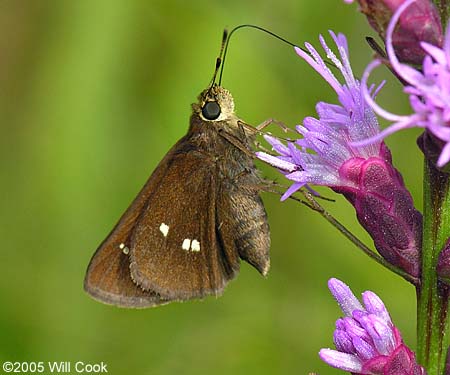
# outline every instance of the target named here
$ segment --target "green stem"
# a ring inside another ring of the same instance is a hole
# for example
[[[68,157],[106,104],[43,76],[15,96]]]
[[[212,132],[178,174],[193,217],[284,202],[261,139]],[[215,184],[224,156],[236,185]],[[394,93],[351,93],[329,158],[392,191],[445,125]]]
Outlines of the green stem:
[[[381,265],[393,272],[399,275],[414,285],[419,285],[419,279],[410,275],[406,272],[390,263],[372,250],[360,240],[349,230],[321,206],[307,190],[301,190],[301,192],[307,200],[306,202],[300,200],[299,201],[320,214],[323,217],[355,245],[367,255]],[[298,200],[294,196],[289,197],[295,200]]]
[[[422,283],[417,288],[417,359],[427,370],[429,375],[442,375],[445,368],[445,360],[448,343],[447,333],[448,329],[448,301],[449,297],[448,288],[439,282],[436,273],[436,267],[438,256],[450,234],[450,182],[449,175],[438,171],[431,163],[426,161],[424,173],[424,221],[422,255]]]

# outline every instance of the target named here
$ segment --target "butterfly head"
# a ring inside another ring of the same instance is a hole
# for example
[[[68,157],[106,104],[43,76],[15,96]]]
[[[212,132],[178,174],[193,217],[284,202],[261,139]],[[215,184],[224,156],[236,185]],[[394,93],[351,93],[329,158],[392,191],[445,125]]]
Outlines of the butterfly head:
[[[203,91],[198,98],[198,103],[193,105],[194,112],[197,112],[201,119],[205,121],[225,121],[235,117],[234,108],[234,101],[230,92],[220,86],[214,85],[213,86]]]

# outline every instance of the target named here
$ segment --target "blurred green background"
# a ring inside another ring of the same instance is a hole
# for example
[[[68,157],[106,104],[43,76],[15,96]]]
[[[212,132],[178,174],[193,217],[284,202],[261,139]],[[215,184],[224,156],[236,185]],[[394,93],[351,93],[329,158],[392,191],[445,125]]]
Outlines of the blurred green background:
[[[186,132],[191,104],[210,81],[224,28],[248,22],[263,26],[299,44],[307,40],[318,46],[317,35],[331,29],[348,35],[353,67],[358,76],[372,57],[363,37],[374,34],[353,5],[349,6],[338,0],[304,1],[100,1],[38,1],[4,0],[0,2],[0,26],[1,212],[0,333],[0,361],[78,361],[107,363],[109,374],[305,374],[311,370],[325,375],[340,373],[322,364],[317,355],[319,348],[331,346],[334,321],[341,314],[325,286],[330,277],[342,278],[358,293],[371,288],[383,298],[408,344],[415,346],[415,289],[364,256],[318,215],[295,202],[280,203],[277,196],[264,194],[272,232],[271,271],[266,280],[245,263],[238,279],[231,283],[222,297],[144,310],[126,310],[103,305],[87,297],[81,285],[89,259],[168,149]],[[235,35],[228,54],[223,83],[234,95],[239,116],[254,125],[272,116],[294,127],[307,115],[315,115],[314,104],[319,100],[336,102],[335,93],[287,46],[255,30],[241,30]],[[418,132],[410,130],[387,139],[395,160],[420,208],[422,158],[414,142]],[[336,198],[336,203],[326,203],[326,208],[370,245],[371,241],[357,225],[351,206],[328,190],[321,190],[326,196]],[[379,99],[393,111],[404,113],[409,110],[397,84],[391,80]],[[262,165],[265,175],[276,177],[272,171]]]

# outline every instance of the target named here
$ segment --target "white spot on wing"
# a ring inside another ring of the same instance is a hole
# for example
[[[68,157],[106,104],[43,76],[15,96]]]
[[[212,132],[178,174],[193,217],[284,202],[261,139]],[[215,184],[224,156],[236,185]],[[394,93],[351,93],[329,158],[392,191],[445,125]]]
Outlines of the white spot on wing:
[[[123,243],[122,243],[119,245],[119,249],[123,251],[122,252],[126,255],[129,254],[129,248]]]
[[[190,249],[191,245],[191,240],[189,239],[184,239],[184,240],[182,244],[182,249],[188,251]]]
[[[200,251],[200,242],[198,240],[194,239],[191,244],[191,250],[196,252]]]
[[[166,237],[167,237],[169,230],[169,226],[167,224],[163,223],[162,222],[159,228],[159,229],[165,238]]]

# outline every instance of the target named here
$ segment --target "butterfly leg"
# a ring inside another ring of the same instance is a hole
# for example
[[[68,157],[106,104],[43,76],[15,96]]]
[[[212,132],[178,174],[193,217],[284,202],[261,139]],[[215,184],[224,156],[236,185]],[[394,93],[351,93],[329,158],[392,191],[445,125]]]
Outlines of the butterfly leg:
[[[264,121],[255,127],[240,120],[237,122],[252,133],[262,133],[262,130],[269,126],[269,125],[274,124],[281,128],[285,133],[290,132],[294,132],[294,130],[293,130],[287,126],[284,122],[277,120],[273,118],[269,118]]]
[[[255,140],[254,143],[254,144],[257,149],[262,151],[268,154],[273,155],[274,155],[272,151],[273,150],[270,150],[263,146],[260,141]]]
[[[247,187],[258,191],[262,191],[273,194],[281,196],[285,193],[276,188],[280,188],[285,191],[287,187],[272,180],[263,179],[261,182],[253,185],[247,185]],[[298,197],[293,195],[292,195],[287,198],[296,201],[314,210],[314,208],[309,202]]]
[[[280,121],[273,118],[269,118],[267,119],[258,125],[257,125],[255,129],[259,131],[263,130],[264,129],[268,126],[272,124],[274,124],[278,126],[286,133],[289,131],[293,131],[287,125]]]
[[[238,121],[239,126],[243,134],[244,141],[237,137],[228,133],[221,129],[219,130],[219,134],[229,142],[247,155],[254,159],[256,158],[254,154],[251,150],[250,146],[248,143],[248,138],[245,133],[245,130],[250,130],[254,133],[258,132],[254,127],[241,121]],[[271,151],[263,147],[259,141],[252,139],[252,142],[255,147],[268,153],[271,153]],[[288,142],[292,142],[292,140],[288,139],[282,139]]]
[[[254,160],[255,156],[248,145],[246,141],[245,142],[233,135],[228,133],[222,129],[220,129],[218,133],[230,143],[248,156],[252,158]]]
[[[258,126],[254,127],[244,122],[239,120],[238,124],[243,130],[247,130],[251,133],[256,134],[271,134],[269,133],[265,133],[261,130],[272,124],[276,124],[285,132],[295,132],[287,126],[282,122],[271,118],[266,120],[260,124]],[[263,146],[260,142],[254,139],[253,144],[256,149],[261,150],[267,153],[271,154],[271,151]],[[276,137],[282,140],[288,142],[293,142],[293,140],[288,138]]]

